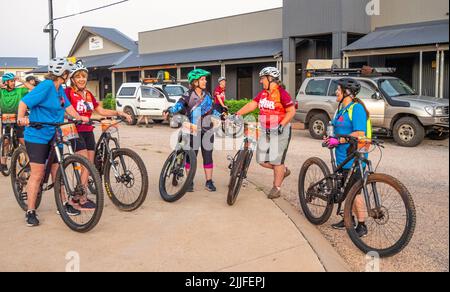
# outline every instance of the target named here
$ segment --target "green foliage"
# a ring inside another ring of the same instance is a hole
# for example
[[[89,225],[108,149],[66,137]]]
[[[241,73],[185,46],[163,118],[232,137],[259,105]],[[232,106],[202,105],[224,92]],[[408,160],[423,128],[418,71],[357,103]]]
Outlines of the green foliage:
[[[225,105],[228,106],[230,115],[231,114],[235,114],[236,113],[242,108],[250,102],[253,100],[248,99],[244,99],[242,100],[227,100],[225,101]],[[247,115],[246,117],[252,117],[256,120],[258,119],[259,113],[259,109]]]
[[[116,99],[113,98],[112,94],[108,93],[110,94],[107,94],[105,99],[103,101],[103,108],[105,109],[112,110],[116,110]]]

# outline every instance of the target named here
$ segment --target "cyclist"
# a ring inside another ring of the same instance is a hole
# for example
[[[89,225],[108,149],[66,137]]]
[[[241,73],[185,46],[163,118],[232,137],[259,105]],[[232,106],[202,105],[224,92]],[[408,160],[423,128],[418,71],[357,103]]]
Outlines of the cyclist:
[[[216,107],[217,111],[221,113],[228,110],[228,108],[225,104],[226,96],[226,85],[227,81],[226,77],[221,77],[217,80],[219,84],[214,91],[214,100]]]
[[[214,121],[213,116],[219,118],[221,114],[214,108],[214,101],[210,93],[206,92],[207,81],[207,77],[211,75],[210,72],[200,69],[195,69],[188,74],[188,78],[190,85],[190,90],[183,95],[181,99],[177,102],[175,106],[171,108],[169,112],[173,114],[183,111],[186,111],[189,119],[192,124],[198,126],[200,135],[196,136],[191,136],[191,147],[198,153],[199,148],[201,148],[204,162],[204,168],[206,179],[206,190],[213,192],[217,191],[216,187],[213,181],[213,173],[214,165],[213,158],[214,134],[212,130]],[[194,192],[194,185],[192,184],[187,191]],[[169,113],[165,113],[165,118],[168,119]]]
[[[74,66],[73,62],[66,58],[56,58],[49,61],[49,72],[45,81],[41,82],[36,88],[23,98],[19,105],[18,116],[18,122],[20,126],[28,126],[30,122],[55,123],[60,123],[64,122],[64,116],[66,112],[75,119],[84,122],[88,122],[89,118],[80,116],[70,103],[66,96],[62,85],[66,83]],[[41,182],[45,173],[45,164],[50,155],[51,143],[54,138],[55,128],[50,126],[44,126],[39,129],[31,127],[25,128],[25,143],[30,163],[31,172],[27,187],[28,203],[28,210],[26,214],[26,222],[29,227],[39,226],[39,221],[35,210],[36,201]],[[65,209],[68,215],[76,216],[82,213],[73,207],[69,202],[65,202]],[[53,164],[52,169],[52,177],[55,178],[58,165]],[[27,109],[31,110],[29,118],[25,116]],[[52,160],[47,163],[54,163],[54,158],[49,158]]]
[[[274,178],[273,187],[268,196],[269,199],[275,199],[281,197],[281,188],[283,181],[292,173],[285,165],[285,161],[291,137],[291,127],[290,123],[295,115],[295,110],[294,103],[290,95],[284,88],[280,79],[281,75],[280,71],[276,68],[272,67],[267,67],[262,70],[260,74],[260,82],[263,86],[263,91],[260,92],[254,100],[237,112],[237,116],[242,116],[252,112],[259,107],[260,111],[260,116],[259,118],[263,132],[268,133],[259,139],[256,154],[258,163],[265,168],[273,170],[274,174]]]
[[[71,86],[66,88],[65,93],[74,109],[78,112],[79,115],[90,119],[94,111],[98,114],[104,117],[108,117],[121,116],[127,119],[128,122],[131,123],[131,117],[125,113],[111,110],[104,109],[97,101],[93,94],[86,88],[88,79],[88,70],[80,59],[75,65],[69,76],[70,80]],[[80,138],[76,140],[72,140],[72,147],[76,153],[87,158],[90,162],[94,163],[95,155],[96,140],[94,134],[94,127],[90,125],[80,125],[76,127]],[[72,202],[75,206],[79,204],[79,209],[85,210],[94,209],[96,208],[95,204],[86,198],[79,198]],[[87,176],[83,176],[82,181],[87,184],[88,178]],[[86,175],[89,173],[85,172],[83,173]]]
[[[34,86],[28,82],[20,79],[16,77],[13,73],[7,73],[2,76],[2,87],[5,87],[0,89],[0,114],[17,114],[19,104],[23,97],[31,90],[33,90]],[[24,145],[24,128],[16,125],[15,128],[17,137],[20,143]],[[6,158],[2,156],[0,164],[0,171],[5,170],[6,166]],[[16,83],[18,80],[20,82],[25,86],[20,88],[16,87]],[[5,141],[4,149],[6,149],[9,145],[9,141]]]
[[[34,86],[34,87],[38,85],[40,83],[39,79],[34,76],[29,76],[26,78],[26,82],[27,82]]]
[[[350,78],[345,78],[338,81],[338,88],[336,92],[337,98],[339,105],[337,113],[332,122],[335,129],[335,135],[350,135],[356,137],[371,137],[370,115],[363,102],[357,96],[361,89],[361,85],[357,80]],[[330,149],[336,148],[336,162],[338,166],[345,161],[349,154],[353,153],[357,149],[351,149],[350,144],[344,139],[337,139],[333,137],[326,137],[326,142]],[[356,227],[357,234],[361,237],[367,236],[368,230],[365,221],[365,206],[363,198],[360,194],[356,199],[353,212],[356,216],[358,220],[358,224]],[[350,178],[348,186],[344,193],[349,193],[352,186],[360,180],[361,176],[360,169]],[[343,177],[346,182],[349,172],[355,160],[351,160],[348,164],[344,166]],[[343,220],[338,223],[331,226],[335,229],[342,230],[346,228]]]

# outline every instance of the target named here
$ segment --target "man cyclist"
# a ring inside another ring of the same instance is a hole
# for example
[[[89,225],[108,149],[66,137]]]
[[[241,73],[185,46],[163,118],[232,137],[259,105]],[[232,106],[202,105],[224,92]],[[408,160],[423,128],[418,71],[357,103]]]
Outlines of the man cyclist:
[[[0,114],[17,114],[18,110],[19,104],[22,99],[30,90],[34,89],[34,86],[28,82],[20,79],[12,73],[7,73],[2,76],[2,80],[0,86]],[[24,128],[19,126],[15,125],[16,134],[19,141],[24,146]],[[1,157],[0,166],[0,171],[6,170],[6,157]],[[16,87],[16,82],[21,82],[25,87]],[[4,146],[5,150],[9,145],[9,141],[6,140]]]

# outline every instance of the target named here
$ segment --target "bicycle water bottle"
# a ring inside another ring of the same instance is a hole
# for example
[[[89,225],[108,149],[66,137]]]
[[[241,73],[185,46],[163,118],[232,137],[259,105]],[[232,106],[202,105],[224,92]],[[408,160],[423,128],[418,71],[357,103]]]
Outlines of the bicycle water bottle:
[[[330,121],[328,125],[326,133],[327,133],[327,137],[333,137],[335,136],[334,127],[333,123]]]

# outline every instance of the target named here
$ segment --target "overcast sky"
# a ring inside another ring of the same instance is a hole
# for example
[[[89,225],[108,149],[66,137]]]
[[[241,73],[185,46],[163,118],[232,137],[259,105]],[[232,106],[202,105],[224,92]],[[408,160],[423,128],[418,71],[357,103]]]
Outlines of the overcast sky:
[[[54,27],[61,31],[57,38],[57,55],[62,56],[67,55],[74,41],[83,25],[90,26],[112,27],[121,31],[133,39],[138,41],[138,32],[168,27],[210,19],[273,8],[282,6],[282,0],[169,0],[130,0],[129,2],[87,14],[57,21]],[[48,21],[48,0],[0,0],[1,11],[0,15],[3,36],[0,40],[0,57],[39,57],[39,64],[48,64],[48,35],[41,32]],[[113,3],[119,0],[54,0],[54,18],[59,17]]]

